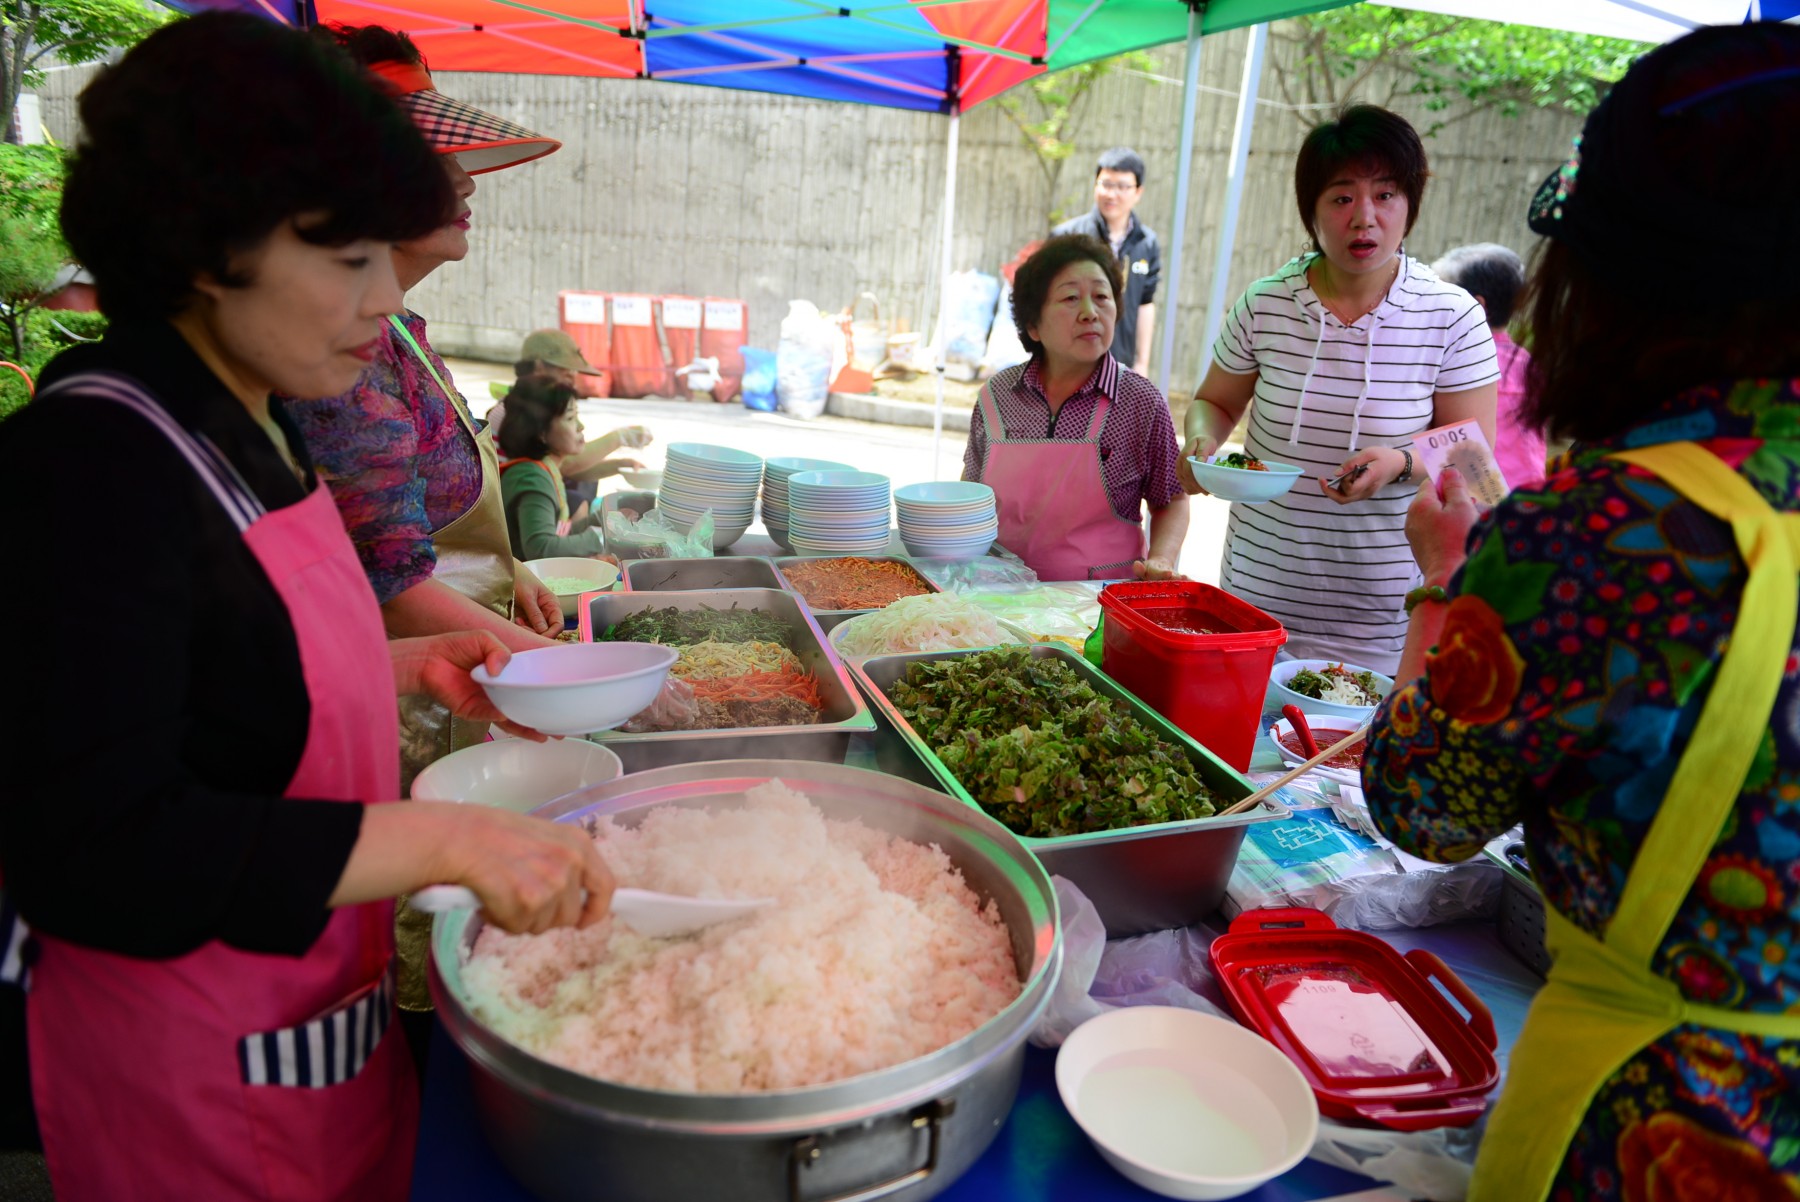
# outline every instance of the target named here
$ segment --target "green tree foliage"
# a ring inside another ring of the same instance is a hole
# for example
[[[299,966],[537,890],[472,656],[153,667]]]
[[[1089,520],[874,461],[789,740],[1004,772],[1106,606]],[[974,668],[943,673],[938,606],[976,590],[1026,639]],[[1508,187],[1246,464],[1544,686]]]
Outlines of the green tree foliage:
[[[1390,107],[1405,97],[1424,97],[1424,108],[1443,117],[1421,132],[1430,134],[1476,113],[1496,108],[1511,116],[1527,105],[1585,113],[1649,46],[1622,40],[1395,9],[1373,4],[1358,4],[1297,18],[1273,27],[1273,36],[1286,47],[1270,60],[1281,93],[1296,119],[1309,128],[1347,100],[1362,100]]]
[[[0,248],[0,335],[0,358],[18,364],[33,375],[60,350],[80,340],[97,336],[105,323],[101,315],[45,311],[38,307],[60,271],[69,263],[69,251],[61,235],[57,219],[64,169],[63,151],[58,147],[0,145]],[[0,369],[0,417],[23,404],[29,395],[22,378],[10,369]]]
[[[1045,213],[1051,225],[1067,216],[1055,206],[1063,166],[1075,150],[1075,138],[1086,104],[1096,84],[1109,75],[1124,69],[1148,70],[1152,64],[1149,54],[1136,51],[1036,77],[1000,96],[995,102],[1015,127],[1025,145],[1032,151],[1045,179]]]
[[[0,130],[10,134],[13,114],[21,90],[42,85],[44,63],[53,57],[67,66],[100,60],[115,49],[130,46],[171,18],[173,13],[136,0],[0,0]]]

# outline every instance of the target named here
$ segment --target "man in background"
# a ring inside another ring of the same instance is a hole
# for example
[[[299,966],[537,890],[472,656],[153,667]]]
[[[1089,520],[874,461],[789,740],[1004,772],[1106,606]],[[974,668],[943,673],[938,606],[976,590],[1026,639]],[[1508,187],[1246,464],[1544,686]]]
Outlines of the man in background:
[[[1160,247],[1155,233],[1137,219],[1133,212],[1142,196],[1145,165],[1139,154],[1127,147],[1117,147],[1104,152],[1098,159],[1095,178],[1095,208],[1088,213],[1054,227],[1053,235],[1087,234],[1109,244],[1120,266],[1124,282],[1124,295],[1119,298],[1112,351],[1116,361],[1147,377],[1155,319],[1154,295],[1160,278]]]

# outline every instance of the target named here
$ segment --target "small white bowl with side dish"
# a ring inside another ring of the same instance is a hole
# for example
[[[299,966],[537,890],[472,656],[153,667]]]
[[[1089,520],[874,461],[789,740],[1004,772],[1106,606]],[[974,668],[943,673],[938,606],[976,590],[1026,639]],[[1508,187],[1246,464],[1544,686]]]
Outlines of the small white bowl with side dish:
[[[1336,660],[1310,659],[1285,661],[1276,664],[1270,675],[1274,704],[1272,708],[1278,711],[1288,705],[1295,705],[1308,715],[1318,714],[1352,719],[1359,725],[1370,720],[1377,705],[1393,690],[1395,683],[1391,677],[1356,665]],[[1379,695],[1373,704],[1355,705],[1315,698],[1288,687],[1294,676],[1303,671],[1325,674],[1329,669],[1342,669],[1353,675],[1367,671],[1374,680]]]
[[[555,557],[528,561],[523,565],[556,594],[565,622],[578,617],[579,598],[585,593],[610,589],[618,580],[620,573],[617,566],[605,560],[577,557]]]
[[[615,779],[624,772],[618,756],[604,746],[579,739],[554,739],[541,743],[510,736],[461,749],[428,765],[412,783],[411,798],[416,801],[449,801],[488,805],[523,812],[583,788]]]
[[[1141,1187],[1171,1198],[1201,1200],[1235,1198],[1294,1168],[1312,1147],[1318,1131],[1318,1103],[1304,1076],[1273,1044],[1233,1021],[1182,1008],[1146,1006],[1112,1010],[1077,1027],[1060,1049],[1055,1068],[1058,1091],[1070,1114],[1112,1166]]]
[[[514,654],[498,676],[491,675],[483,664],[470,672],[473,679],[508,719],[547,734],[570,736],[615,728],[653,703],[679,654],[675,648],[646,643],[607,642],[603,643],[571,643]]]
[[[1253,504],[1267,502],[1290,491],[1301,477],[1303,468],[1262,459],[1263,470],[1225,466],[1215,461],[1219,456],[1203,458],[1189,456],[1187,460],[1199,485],[1212,495],[1228,501]]]
[[[631,490],[655,492],[661,487],[664,476],[664,469],[642,468],[640,469],[621,469],[618,473]]]

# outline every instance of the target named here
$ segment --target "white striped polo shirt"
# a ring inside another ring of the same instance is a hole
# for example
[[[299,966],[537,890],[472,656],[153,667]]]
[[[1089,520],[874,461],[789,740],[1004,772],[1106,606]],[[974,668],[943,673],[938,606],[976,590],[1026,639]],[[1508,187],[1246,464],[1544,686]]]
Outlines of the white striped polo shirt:
[[[1324,495],[1314,477],[1331,477],[1354,451],[1372,446],[1408,447],[1412,436],[1433,426],[1434,393],[1476,389],[1500,378],[1494,345],[1483,311],[1470,295],[1406,255],[1386,297],[1374,311],[1347,327],[1325,309],[1305,278],[1311,254],[1301,256],[1250,287],[1228,315],[1214,349],[1215,362],[1226,372],[1258,375],[1245,442],[1251,455],[1302,467],[1304,476],[1287,495],[1260,505],[1232,505],[1220,581],[1224,588],[1282,621],[1290,636],[1285,651],[1298,658],[1336,658],[1391,674],[1398,664],[1407,625],[1402,600],[1421,578],[1403,532],[1405,515],[1419,481],[1389,485],[1366,500],[1342,506]]]

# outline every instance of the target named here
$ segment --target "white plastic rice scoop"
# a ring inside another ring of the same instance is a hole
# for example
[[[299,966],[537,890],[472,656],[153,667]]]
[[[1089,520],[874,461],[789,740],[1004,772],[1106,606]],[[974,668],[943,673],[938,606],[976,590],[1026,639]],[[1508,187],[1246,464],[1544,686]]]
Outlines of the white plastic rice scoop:
[[[619,888],[614,891],[610,906],[611,913],[640,934],[655,938],[675,937],[695,932],[715,924],[744,917],[773,904],[774,899],[706,899],[631,888]],[[479,899],[470,889],[453,885],[435,885],[420,890],[409,897],[409,904],[415,909],[430,913],[479,908]]]

